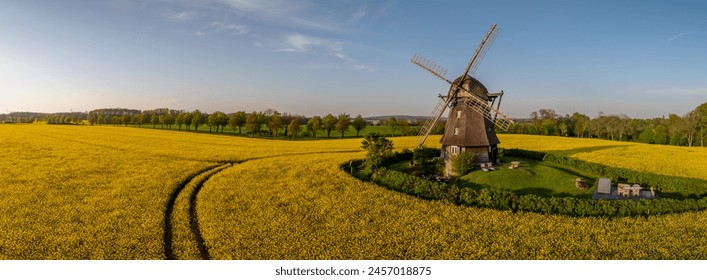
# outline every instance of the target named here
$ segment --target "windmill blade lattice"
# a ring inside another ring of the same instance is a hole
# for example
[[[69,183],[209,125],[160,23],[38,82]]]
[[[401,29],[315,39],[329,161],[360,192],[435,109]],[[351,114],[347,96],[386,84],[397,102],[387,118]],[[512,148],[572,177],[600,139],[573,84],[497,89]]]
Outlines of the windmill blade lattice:
[[[485,57],[490,47],[493,43],[498,35],[500,34],[501,30],[502,29],[498,27],[494,27],[497,25],[494,25],[492,31],[490,31],[490,35],[487,37],[486,41],[482,41],[480,48],[479,55],[472,65],[470,71],[470,73],[474,74]]]
[[[422,146],[431,132],[437,122],[447,107],[449,103],[450,99],[448,98],[447,100],[441,99],[438,102],[432,112],[429,119],[422,125],[418,134],[419,137],[418,146]]]
[[[415,54],[411,60],[412,63],[431,73],[438,78],[451,84],[452,82],[446,78],[447,71],[448,70],[433,61],[423,57],[417,54]]]
[[[463,102],[477,112],[483,115],[487,119],[503,130],[507,130],[514,122],[511,118],[489,105],[488,102],[472,94],[471,97]],[[459,88],[467,92],[465,88]],[[491,114],[495,114],[495,117]]]

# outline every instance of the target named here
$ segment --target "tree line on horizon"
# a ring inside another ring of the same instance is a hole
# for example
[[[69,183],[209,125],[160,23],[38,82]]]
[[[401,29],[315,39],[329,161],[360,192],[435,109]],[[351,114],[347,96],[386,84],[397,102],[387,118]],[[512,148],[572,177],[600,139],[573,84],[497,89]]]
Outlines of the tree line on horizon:
[[[240,111],[229,114],[219,111],[208,114],[199,110],[190,111],[162,108],[150,110],[142,110],[119,108],[104,108],[87,112],[53,113],[14,112],[7,114],[0,114],[0,123],[5,122],[23,123],[44,122],[51,124],[78,124],[87,123],[91,125],[136,125],[140,128],[144,125],[171,129],[176,126],[177,130],[196,131],[202,126],[208,126],[210,132],[223,132],[227,127],[241,135],[244,130],[249,136],[317,137],[318,132],[326,132],[327,138],[331,138],[331,132],[336,131],[343,137],[346,131],[353,127],[357,135],[368,126],[385,125],[390,136],[399,131],[402,135],[416,135],[420,125],[426,120],[410,120],[403,118],[391,118],[377,122],[369,122],[359,115],[353,118],[346,114],[306,117],[306,116],[283,113],[270,109],[248,113]],[[551,109],[541,109],[530,114],[530,118],[523,122],[516,122],[506,131],[497,130],[498,133],[522,134],[590,138],[668,145],[687,146],[704,146],[707,139],[707,103],[703,103],[683,116],[671,114],[667,117],[647,119],[630,118],[625,115],[606,115],[600,112],[597,117],[593,118],[578,112],[561,116]],[[442,134],[444,130],[444,122],[438,122],[431,134]]]
[[[704,147],[707,139],[707,103],[703,103],[683,116],[671,114],[667,117],[648,119],[629,118],[625,115],[605,115],[600,112],[597,117],[591,118],[587,115],[576,112],[571,115],[560,116],[553,109],[541,109],[531,113],[529,121],[515,123],[509,127],[508,131],[500,133],[558,136],[588,138],[598,138],[602,139],[657,144],[683,146],[699,146]]]
[[[351,118],[349,114],[343,113],[336,116],[329,114],[323,117],[319,116],[308,117],[286,113],[280,113],[276,110],[268,109],[264,111],[254,111],[250,113],[239,111],[228,114],[220,111],[216,111],[209,114],[198,110],[190,111],[162,108],[153,110],[136,111],[121,109],[97,109],[88,113],[87,122],[91,125],[136,125],[140,128],[144,125],[151,125],[157,127],[170,129],[174,126],[177,130],[196,131],[202,126],[209,126],[209,132],[224,133],[226,127],[239,134],[244,131],[251,136],[261,136],[265,135],[275,137],[284,136],[293,138],[298,136],[307,137],[311,135],[316,138],[319,132],[326,132],[328,139],[333,131],[340,133],[342,139],[348,128],[353,128],[356,132],[356,137],[369,124],[361,115]],[[306,125],[303,131],[300,125]]]
[[[327,138],[331,138],[331,133],[335,131],[340,133],[342,137],[351,127],[356,133],[356,137],[360,136],[360,132],[369,126],[384,126],[391,135],[413,135],[417,133],[417,126],[426,120],[411,120],[393,117],[383,120],[365,120],[360,114],[353,118],[346,114],[307,117],[302,115],[283,113],[270,109],[248,113],[241,111],[228,114],[218,111],[209,114],[198,110],[191,111],[162,108],[147,110],[143,110],[120,108],[102,108],[87,112],[51,113],[15,112],[8,114],[0,114],[0,123],[36,123],[41,122],[49,124],[77,124],[127,126],[134,125],[139,127],[148,126],[172,129],[176,126],[177,130],[198,131],[199,127],[205,126],[209,127],[209,132],[218,132],[223,133],[226,127],[239,134],[244,131],[251,136],[291,136],[312,137],[317,138],[318,132],[326,132]],[[439,134],[443,132],[444,126],[440,123],[432,134]],[[304,129],[298,125],[305,125]]]

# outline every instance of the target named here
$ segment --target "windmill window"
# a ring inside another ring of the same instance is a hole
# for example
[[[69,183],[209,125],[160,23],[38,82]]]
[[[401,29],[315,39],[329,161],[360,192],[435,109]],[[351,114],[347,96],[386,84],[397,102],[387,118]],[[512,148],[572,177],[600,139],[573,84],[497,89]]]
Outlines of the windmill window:
[[[453,155],[457,155],[459,152],[459,147],[457,146],[451,146],[450,149],[450,153]]]
[[[454,135],[459,135],[459,128],[455,128],[454,131]]]
[[[457,118],[458,120],[461,116],[461,112],[462,113],[460,109],[458,112],[457,110]]]

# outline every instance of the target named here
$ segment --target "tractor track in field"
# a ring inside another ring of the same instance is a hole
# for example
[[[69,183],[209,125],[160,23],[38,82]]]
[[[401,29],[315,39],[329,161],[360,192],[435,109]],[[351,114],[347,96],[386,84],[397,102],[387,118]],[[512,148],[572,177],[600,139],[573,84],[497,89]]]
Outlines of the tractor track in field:
[[[168,260],[179,260],[176,250],[181,248],[175,244],[175,230],[181,230],[180,236],[190,235],[190,240],[195,246],[192,256],[197,256],[196,251],[198,251],[198,258],[204,260],[210,260],[211,258],[200,230],[197,212],[197,197],[205,182],[215,175],[229,167],[248,161],[259,160],[284,156],[295,156],[313,154],[346,153],[360,152],[357,150],[343,150],[345,151],[322,152],[313,152],[295,153],[260,157],[237,161],[217,161],[211,166],[199,170],[189,175],[175,187],[169,197],[164,214],[163,237],[163,244],[164,258]],[[188,219],[189,234],[184,233],[184,227],[179,227],[175,218],[183,208],[175,208],[181,196],[183,199],[185,195],[188,199]]]
[[[195,244],[200,258],[204,260],[209,260],[210,256],[199,227],[196,206],[198,193],[205,183],[214,175],[235,164],[235,162],[222,162],[217,165],[205,168],[191,174],[181,182],[170,195],[164,215],[164,244],[164,248],[165,259],[172,260],[178,259],[175,253],[174,239],[175,235],[175,229],[178,228],[173,218],[178,214],[175,208],[177,201],[180,196],[188,195],[188,213],[189,229],[192,240]],[[187,195],[185,191],[190,184],[195,186]]]

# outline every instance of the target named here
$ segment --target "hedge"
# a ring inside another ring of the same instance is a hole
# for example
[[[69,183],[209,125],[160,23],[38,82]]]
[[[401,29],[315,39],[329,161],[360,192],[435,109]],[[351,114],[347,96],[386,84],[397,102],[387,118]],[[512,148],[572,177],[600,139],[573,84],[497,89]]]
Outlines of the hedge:
[[[699,211],[707,209],[707,181],[699,179],[654,174],[598,164],[549,153],[516,149],[500,149],[504,155],[545,161],[612,178],[616,181],[627,181],[655,187],[664,198],[649,200],[594,200],[571,197],[545,197],[534,195],[518,195],[506,190],[483,186],[479,186],[480,190],[468,187],[460,187],[454,183],[434,182],[405,173],[381,168],[370,174],[365,174],[374,182],[387,188],[426,199],[447,201],[460,205],[517,211],[564,215],[579,217],[594,216],[611,217],[656,215],[692,211]],[[386,160],[387,163],[403,160],[413,160],[412,152],[405,150]]]
[[[707,209],[707,196],[700,199],[686,199],[680,200],[667,198],[648,200],[594,200],[571,197],[543,197],[535,195],[517,195],[509,191],[493,188],[485,188],[478,190],[467,187],[460,188],[455,184],[435,182],[417,177],[401,172],[380,168],[374,172],[371,178],[375,183],[384,187],[426,199],[448,201],[458,205],[491,208],[501,210],[506,210],[552,214],[557,214],[577,217],[598,216],[605,217],[642,216],[657,215],[693,211],[699,211]]]

